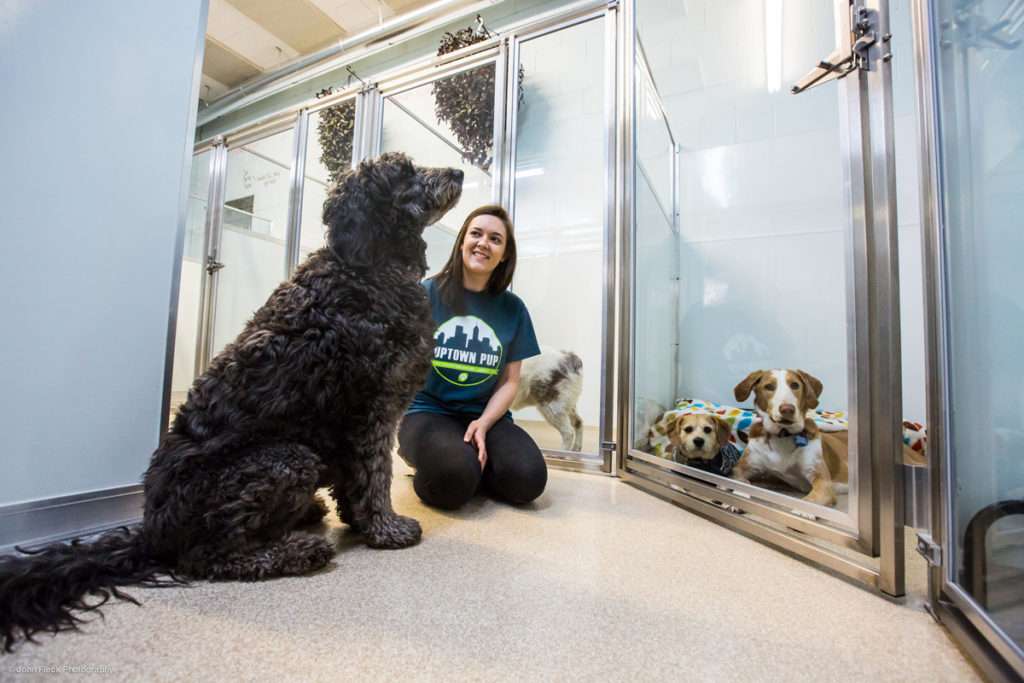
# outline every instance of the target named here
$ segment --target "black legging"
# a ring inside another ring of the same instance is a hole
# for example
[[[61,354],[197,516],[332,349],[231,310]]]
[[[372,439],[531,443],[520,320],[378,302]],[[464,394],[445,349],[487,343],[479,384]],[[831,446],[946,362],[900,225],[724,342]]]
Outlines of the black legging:
[[[474,417],[459,418],[430,413],[421,412],[405,415],[399,433],[399,453],[415,470],[414,489],[422,500],[432,506],[447,509],[457,509],[470,500],[482,483],[485,491],[496,498],[515,504],[525,504],[537,498],[544,490],[547,479],[547,470],[541,451],[529,435],[510,420],[503,419],[489,429],[486,436],[487,463],[482,473],[476,446],[463,440],[466,429]]]

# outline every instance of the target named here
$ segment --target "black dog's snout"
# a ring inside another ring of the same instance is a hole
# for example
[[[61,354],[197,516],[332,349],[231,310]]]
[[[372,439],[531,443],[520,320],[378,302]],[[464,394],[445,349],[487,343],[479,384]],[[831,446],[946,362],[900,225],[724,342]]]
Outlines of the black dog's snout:
[[[701,437],[696,437],[693,442],[698,448],[702,448],[705,442],[705,440]]]
[[[459,169],[452,169],[452,175],[455,181],[461,183],[464,178],[464,172]]]

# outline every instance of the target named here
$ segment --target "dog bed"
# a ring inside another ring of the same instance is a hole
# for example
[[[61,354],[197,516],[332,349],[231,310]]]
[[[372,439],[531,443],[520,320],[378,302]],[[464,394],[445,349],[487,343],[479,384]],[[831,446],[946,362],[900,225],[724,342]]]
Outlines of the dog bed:
[[[752,410],[695,398],[683,398],[678,400],[674,408],[660,415],[648,431],[649,452],[660,457],[671,458],[671,443],[666,433],[665,424],[669,417],[690,414],[710,414],[722,418],[731,425],[730,442],[742,453],[749,439],[749,430],[756,423],[760,422],[758,415]],[[910,464],[923,464],[927,439],[926,427],[918,422],[903,421],[904,461]],[[840,432],[849,430],[848,414],[843,411],[816,410],[808,413],[822,432]]]

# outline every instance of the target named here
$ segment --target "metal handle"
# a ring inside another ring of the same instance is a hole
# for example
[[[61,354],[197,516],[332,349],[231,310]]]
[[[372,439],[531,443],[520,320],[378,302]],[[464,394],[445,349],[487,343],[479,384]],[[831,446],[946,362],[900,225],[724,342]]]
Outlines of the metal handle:
[[[225,267],[225,264],[222,263],[213,258],[209,258],[207,261],[206,270],[207,273],[212,275],[214,273]]]

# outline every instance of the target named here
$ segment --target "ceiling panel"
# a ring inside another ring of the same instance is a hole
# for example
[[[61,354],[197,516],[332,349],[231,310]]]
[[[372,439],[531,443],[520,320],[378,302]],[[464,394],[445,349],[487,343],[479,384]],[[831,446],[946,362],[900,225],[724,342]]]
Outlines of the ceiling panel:
[[[248,17],[301,53],[309,53],[343,37],[346,32],[320,9],[307,0],[290,0],[284,3],[277,0],[228,0],[235,8]]]
[[[205,43],[205,52],[202,72],[213,79],[226,85],[232,86],[254,77],[262,72],[258,67],[219,43],[207,36]]]
[[[222,45],[264,70],[271,68],[298,56],[298,52],[284,41],[241,12],[226,0],[211,0],[209,8],[207,35]]]
[[[394,15],[394,10],[374,0],[307,0],[316,6],[349,34],[357,33],[379,24],[382,19],[387,20]]]

